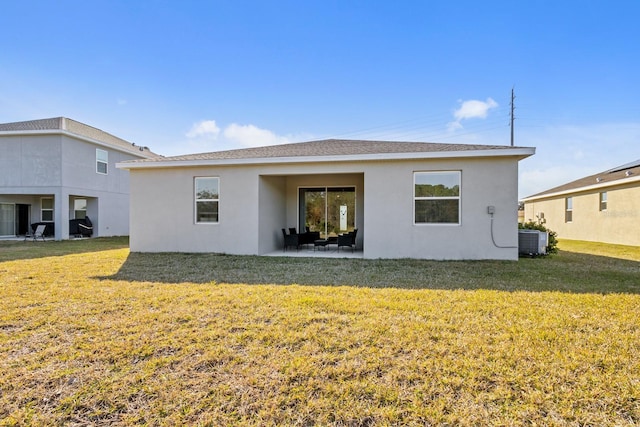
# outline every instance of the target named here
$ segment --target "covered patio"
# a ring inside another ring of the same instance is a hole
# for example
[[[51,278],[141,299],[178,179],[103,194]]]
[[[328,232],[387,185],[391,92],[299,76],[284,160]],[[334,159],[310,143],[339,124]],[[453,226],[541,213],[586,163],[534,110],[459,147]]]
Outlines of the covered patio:
[[[319,169],[317,173],[309,174],[261,175],[259,181],[260,202],[259,207],[260,239],[259,243],[261,255],[274,256],[304,256],[341,258],[346,257],[363,258],[364,238],[364,173],[320,173],[327,169]],[[332,241],[341,235],[354,233],[354,251],[349,247],[341,246],[338,251],[337,243],[314,244],[314,241]],[[282,232],[283,228],[286,234],[300,234],[300,245],[297,251],[295,244],[283,251],[284,238]],[[314,237],[306,238],[311,233]],[[357,236],[354,232],[357,228]]]

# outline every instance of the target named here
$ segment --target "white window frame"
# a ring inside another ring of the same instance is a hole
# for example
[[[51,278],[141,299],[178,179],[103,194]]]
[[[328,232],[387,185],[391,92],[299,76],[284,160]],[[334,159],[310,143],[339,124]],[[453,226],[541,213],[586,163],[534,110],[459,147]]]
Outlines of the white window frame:
[[[461,225],[462,212],[461,211],[462,202],[461,198],[462,190],[462,174],[460,170],[444,170],[440,171],[414,171],[413,176],[413,224],[420,226],[426,225],[427,226],[457,226]],[[456,200],[458,205],[457,222],[418,222],[416,219],[416,202],[422,200]],[[445,174],[457,176],[458,194],[457,196],[416,196],[416,177],[429,174],[432,175],[445,175]]]
[[[96,173],[104,175],[108,175],[108,151],[96,148]],[[104,171],[100,171],[100,165],[104,165]]]
[[[73,219],[80,219],[86,218],[87,206],[87,199],[85,198],[75,198],[73,201]],[[84,209],[80,208],[79,210],[76,203],[81,201],[84,201]],[[84,217],[80,218],[78,218],[77,212],[84,212]]]
[[[40,216],[41,222],[54,222],[55,218],[55,205],[54,198],[52,197],[42,197],[40,201]],[[45,200],[51,200],[51,208],[44,208],[44,205],[43,201]],[[42,214],[45,212],[51,212],[51,219],[44,219],[44,215]]]
[[[10,230],[10,233],[4,234],[0,231],[0,237],[12,237],[16,236],[16,225],[15,221],[16,217],[16,203],[10,203],[0,202],[0,221],[9,226]],[[3,228],[0,226],[0,230]]]
[[[218,224],[220,221],[220,178],[215,176],[206,176],[202,177],[194,177],[194,224]],[[216,180],[217,182],[218,198],[198,198],[197,189],[198,191],[198,184],[197,184],[199,180]],[[217,217],[215,221],[199,221],[198,214],[198,204],[203,202],[216,202],[218,208],[217,213]]]

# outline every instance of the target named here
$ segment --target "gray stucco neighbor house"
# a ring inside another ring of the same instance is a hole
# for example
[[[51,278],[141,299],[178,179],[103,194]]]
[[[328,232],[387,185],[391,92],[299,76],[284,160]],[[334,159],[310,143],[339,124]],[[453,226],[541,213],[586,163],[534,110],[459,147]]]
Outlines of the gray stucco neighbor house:
[[[174,251],[261,255],[283,250],[282,228],[311,229],[326,238],[357,229],[357,246],[365,258],[492,259],[516,260],[518,255],[517,207],[518,161],[534,154],[535,148],[488,145],[439,144],[433,143],[344,140],[315,141],[163,158],[145,159],[119,162],[116,166],[130,172],[131,209],[130,246],[132,251],[147,252]]]
[[[129,235],[129,172],[114,167],[115,163],[130,160],[160,158],[147,148],[137,146],[98,129],[64,117],[0,124],[0,237],[23,235],[33,223],[45,223],[53,225],[55,240],[69,239],[69,220],[88,216],[93,224],[93,236]]]

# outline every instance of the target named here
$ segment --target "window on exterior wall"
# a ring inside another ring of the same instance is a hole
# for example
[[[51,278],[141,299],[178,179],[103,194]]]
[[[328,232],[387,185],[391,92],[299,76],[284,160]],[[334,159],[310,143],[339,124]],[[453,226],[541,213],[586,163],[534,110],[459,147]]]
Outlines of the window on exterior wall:
[[[100,149],[96,149],[96,172],[100,174],[107,174],[108,172],[108,152],[104,150]]]
[[[74,202],[74,214],[73,218],[76,219],[83,219],[86,217],[87,201],[86,199],[75,199]]]
[[[311,232],[320,232],[320,237],[325,238],[352,231],[356,228],[356,187],[346,186],[348,187],[321,187],[299,188],[299,229],[302,233],[308,227]]]
[[[572,202],[572,197],[567,197],[565,200],[565,222],[572,222],[572,213],[573,209]]]
[[[41,222],[50,222],[54,221],[54,198],[41,198]]]
[[[195,180],[195,223],[219,223],[219,177],[197,177]]]
[[[460,224],[460,201],[461,171],[440,171],[438,172],[414,172],[414,224]]]
[[[0,236],[16,236],[15,227],[15,214],[16,208],[15,204],[9,203],[0,203]]]
[[[601,192],[599,195],[599,210],[602,211],[606,211],[607,209],[607,192]]]

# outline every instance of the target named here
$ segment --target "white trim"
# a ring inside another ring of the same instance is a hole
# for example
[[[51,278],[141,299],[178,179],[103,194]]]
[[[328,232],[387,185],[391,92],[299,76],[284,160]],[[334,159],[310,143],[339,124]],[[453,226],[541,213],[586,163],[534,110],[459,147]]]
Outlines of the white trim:
[[[43,196],[45,197],[40,197],[40,222],[54,222],[55,220],[55,197],[53,196]],[[51,209],[44,209],[42,201],[46,199],[48,199],[52,200],[52,205],[53,205]],[[52,215],[51,214],[52,218],[51,220],[47,220],[43,219],[43,215],[42,214],[44,210],[48,211],[51,211]]]
[[[88,204],[88,201],[86,197],[79,197],[74,196],[71,198],[73,206],[71,210],[70,208],[70,219],[80,219],[78,218],[77,217],[77,212],[84,212],[86,217],[87,208]],[[84,209],[76,209],[76,202],[78,201],[84,201],[85,203]]]
[[[635,176],[618,179],[614,181],[608,181],[583,187],[578,187],[566,190],[543,194],[537,196],[535,195],[521,199],[522,202],[529,202],[549,198],[553,198],[558,196],[562,196],[570,194],[574,195],[578,193],[594,190],[618,186],[636,182],[640,182],[640,175],[636,176]]]
[[[4,235],[0,233],[0,237],[15,237],[17,232],[16,227],[16,203],[12,202],[0,202],[0,206],[4,205],[11,206],[12,206],[12,212],[13,216],[12,216],[11,220],[13,227],[13,233]]]
[[[108,175],[109,168],[109,164],[108,160],[109,156],[109,152],[100,148],[96,148],[96,173],[99,174],[104,175]],[[102,173],[99,169],[99,164],[105,164],[105,167],[106,171]],[[106,161],[99,158],[98,154],[100,153],[105,153]]]
[[[413,225],[416,226],[460,226],[462,219],[462,170],[429,170],[427,171],[413,171]],[[416,174],[425,174],[426,173],[432,174],[441,173],[457,173],[459,185],[459,195],[456,197],[451,196],[431,197],[416,196]],[[416,222],[416,200],[458,200],[458,220],[456,223],[450,222]]]
[[[498,149],[431,152],[385,153],[346,155],[306,156],[272,157],[267,157],[232,159],[159,160],[155,161],[130,161],[117,163],[115,168],[128,169],[186,167],[209,166],[281,164],[301,163],[346,162],[375,161],[404,160],[437,159],[479,157],[510,157],[514,156],[524,158],[535,154],[535,148],[503,148]]]
[[[214,225],[220,223],[220,216],[221,180],[219,176],[193,176],[193,197],[194,195],[193,204],[194,224],[197,225]],[[196,183],[198,179],[216,179],[218,182],[218,199],[198,199],[196,191],[197,189]],[[209,202],[214,201],[218,203],[217,221],[198,221],[198,210],[197,206],[198,202]]]

